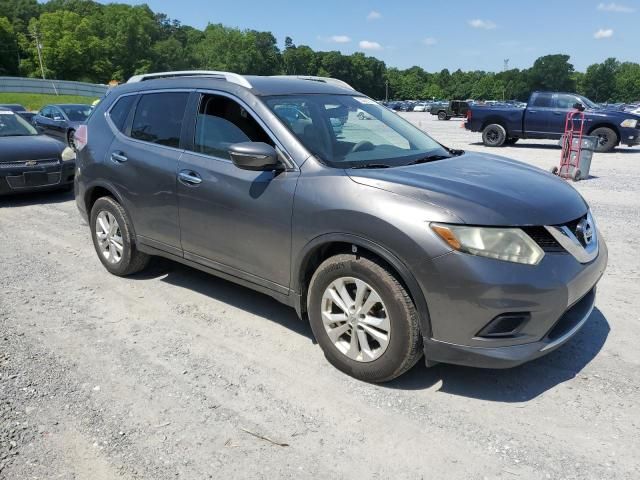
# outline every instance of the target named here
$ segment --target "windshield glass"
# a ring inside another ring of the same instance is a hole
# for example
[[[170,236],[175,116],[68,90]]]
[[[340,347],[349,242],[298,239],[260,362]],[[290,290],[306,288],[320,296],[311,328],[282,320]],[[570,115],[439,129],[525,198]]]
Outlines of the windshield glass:
[[[38,133],[35,128],[22,118],[11,111],[5,110],[0,110],[0,137],[17,136],[37,135]]]
[[[91,112],[91,105],[60,105],[60,107],[71,122],[85,122]]]
[[[434,159],[451,156],[447,150],[423,132],[384,107],[366,97],[343,95],[326,95],[308,94],[306,95],[265,97],[264,101],[267,105],[296,136],[307,149],[327,165],[340,168],[390,167],[405,165],[430,157]]]
[[[595,109],[600,108],[600,107],[589,99],[585,97],[581,96],[579,96],[584,106],[588,108]]]

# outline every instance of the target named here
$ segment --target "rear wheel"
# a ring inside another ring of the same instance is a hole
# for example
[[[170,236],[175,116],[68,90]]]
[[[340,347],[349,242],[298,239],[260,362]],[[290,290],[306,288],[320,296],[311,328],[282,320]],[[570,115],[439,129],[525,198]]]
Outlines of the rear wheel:
[[[90,225],[94,246],[100,260],[106,269],[113,275],[124,276],[139,272],[147,266],[149,260],[149,256],[137,250],[131,224],[123,207],[112,197],[100,197],[91,208]]]
[[[329,362],[340,370],[356,378],[370,382],[382,382],[391,380],[410,369],[422,355],[422,339],[418,325],[418,315],[414,305],[406,290],[397,279],[388,266],[376,258],[343,254],[326,259],[314,273],[309,286],[308,311],[311,326],[315,337]]]
[[[442,111],[438,112],[438,119],[441,120],[448,120],[448,119],[447,115],[445,111]]]
[[[497,147],[502,146],[505,142],[507,138],[507,134],[505,128],[498,124],[490,124],[485,127],[482,134],[482,138],[484,145],[491,147]]]
[[[595,150],[597,152],[608,152],[614,149],[618,142],[618,137],[615,131],[610,128],[606,127],[599,127],[590,132],[591,136],[597,137],[597,140]]]

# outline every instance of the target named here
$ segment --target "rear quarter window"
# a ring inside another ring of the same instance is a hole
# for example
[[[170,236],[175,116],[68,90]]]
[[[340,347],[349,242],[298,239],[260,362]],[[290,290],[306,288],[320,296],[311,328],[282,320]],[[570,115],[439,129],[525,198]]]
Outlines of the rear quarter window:
[[[127,95],[119,98],[109,112],[109,116],[112,122],[116,127],[119,130],[124,133],[127,118],[130,112],[132,106],[136,98],[136,95]]]

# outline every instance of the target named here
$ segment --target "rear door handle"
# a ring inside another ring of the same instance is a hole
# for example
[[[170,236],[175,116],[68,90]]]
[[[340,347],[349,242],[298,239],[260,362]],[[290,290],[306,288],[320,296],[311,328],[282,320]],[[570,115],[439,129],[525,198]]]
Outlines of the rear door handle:
[[[112,152],[111,155],[111,160],[117,163],[123,163],[129,160],[123,152]]]
[[[194,186],[199,184],[203,181],[199,174],[191,170],[183,170],[179,172],[178,178],[181,182],[189,186]]]

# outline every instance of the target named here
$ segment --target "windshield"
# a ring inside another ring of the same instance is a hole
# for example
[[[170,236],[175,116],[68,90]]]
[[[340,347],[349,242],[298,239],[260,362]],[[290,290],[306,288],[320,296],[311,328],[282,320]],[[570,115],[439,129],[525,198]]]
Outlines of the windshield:
[[[85,122],[91,112],[91,105],[60,105],[60,107],[71,122]]]
[[[24,136],[37,135],[38,133],[35,128],[22,118],[11,111],[5,110],[0,110],[0,137],[17,136]]]
[[[305,95],[265,97],[264,102],[281,120],[308,150],[329,166],[340,168],[392,167],[411,164],[426,159],[436,159],[451,156],[449,151],[423,132],[384,107],[367,97],[343,95],[324,95],[309,94]]]
[[[578,96],[585,107],[592,109],[596,109],[600,108],[600,107],[589,99],[585,97],[581,96]]]

